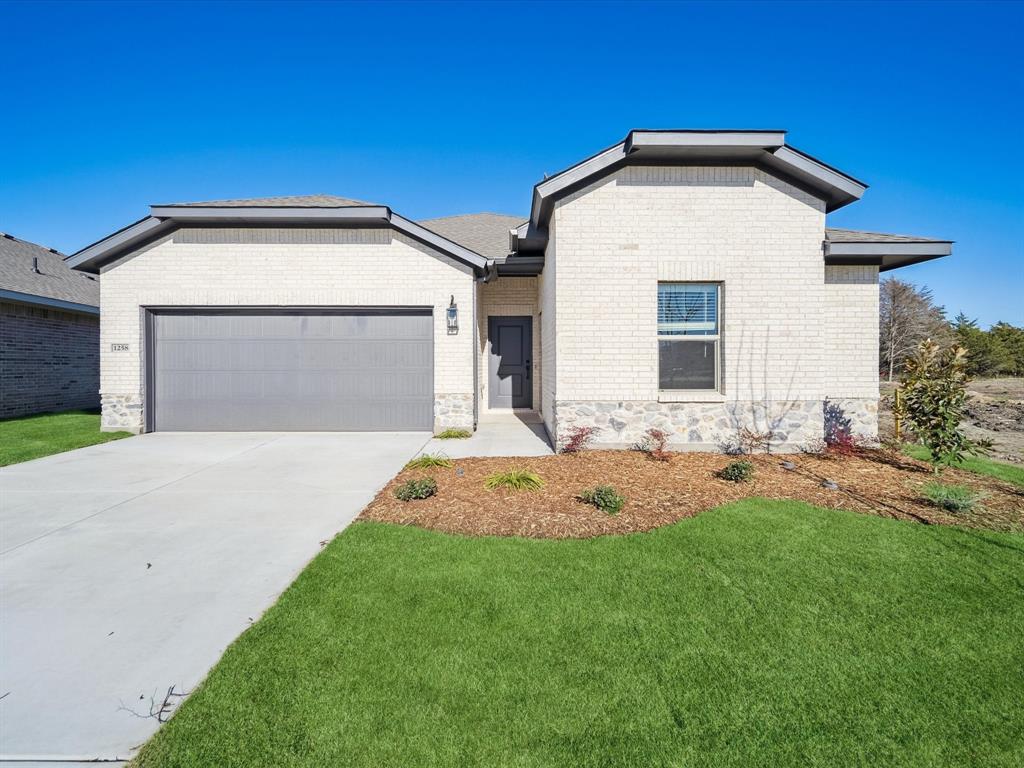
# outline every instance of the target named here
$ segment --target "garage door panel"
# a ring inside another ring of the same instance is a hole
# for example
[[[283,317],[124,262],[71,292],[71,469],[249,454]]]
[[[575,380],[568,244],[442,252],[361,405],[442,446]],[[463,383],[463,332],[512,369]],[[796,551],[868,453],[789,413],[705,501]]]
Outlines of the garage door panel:
[[[164,314],[155,316],[152,394],[154,429],[163,430],[430,430],[433,422],[433,332],[430,312],[416,314],[356,313],[260,313],[251,311],[206,313],[199,311],[193,314]]]

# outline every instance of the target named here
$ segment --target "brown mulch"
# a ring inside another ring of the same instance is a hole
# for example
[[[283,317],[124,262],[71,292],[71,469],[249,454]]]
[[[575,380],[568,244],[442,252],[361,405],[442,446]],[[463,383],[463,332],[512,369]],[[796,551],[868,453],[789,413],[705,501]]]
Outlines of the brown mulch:
[[[798,500],[819,506],[929,524],[951,524],[999,530],[1024,530],[1024,489],[990,478],[951,468],[942,473],[940,482],[970,486],[982,494],[981,506],[968,515],[954,516],[920,499],[920,487],[936,478],[927,464],[881,451],[861,451],[857,456],[775,455],[746,457],[756,466],[753,480],[740,484],[719,479],[715,473],[736,457],[703,453],[676,453],[663,463],[636,451],[586,451],[581,453],[529,458],[475,458],[454,460],[454,467],[401,471],[361,514],[360,519],[394,523],[471,536],[520,536],[536,538],[581,538],[651,530],[735,500],[751,497]],[[515,467],[534,470],[546,483],[540,491],[484,490],[486,476]],[[626,497],[625,507],[618,515],[607,514],[574,498],[581,490],[600,484],[610,484]],[[400,502],[393,495],[394,488],[404,480],[427,475],[437,479],[438,494],[422,501]],[[821,486],[825,478],[836,482],[838,491]],[[782,461],[794,462],[796,470],[783,469]]]

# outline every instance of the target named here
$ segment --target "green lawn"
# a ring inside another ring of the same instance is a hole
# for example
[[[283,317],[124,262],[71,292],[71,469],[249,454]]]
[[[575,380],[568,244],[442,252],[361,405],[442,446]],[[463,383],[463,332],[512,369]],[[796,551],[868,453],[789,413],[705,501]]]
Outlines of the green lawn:
[[[979,474],[991,476],[1008,483],[1024,487],[1024,467],[1004,462],[997,461],[981,456],[969,456],[962,463],[953,466]],[[908,444],[903,447],[905,453],[915,459],[926,461],[930,459],[931,453],[926,447],[916,444]]]
[[[268,613],[231,646],[209,677],[141,753],[137,765],[147,766],[587,766],[1021,766],[1024,754],[1024,536],[898,522],[784,502],[747,500],[647,534],[576,541],[464,538],[376,523],[357,523],[331,542]]]
[[[85,411],[69,411],[0,421],[0,467],[74,449],[131,436],[128,432],[100,433],[100,417],[98,413]]]

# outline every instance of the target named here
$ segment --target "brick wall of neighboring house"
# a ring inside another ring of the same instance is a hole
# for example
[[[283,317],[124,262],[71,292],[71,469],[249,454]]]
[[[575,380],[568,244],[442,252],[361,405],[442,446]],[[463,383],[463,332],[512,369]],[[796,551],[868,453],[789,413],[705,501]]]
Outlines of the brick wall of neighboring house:
[[[478,334],[480,358],[478,363],[479,401],[481,411],[489,411],[488,374],[489,358],[488,335],[489,323],[488,318],[492,316],[529,316],[533,318],[531,359],[532,365],[532,387],[533,407],[540,411],[542,370],[541,345],[541,332],[538,299],[538,279],[534,277],[503,277],[494,281],[480,284],[478,295]]]
[[[51,411],[95,408],[99,406],[99,317],[6,302],[0,304],[0,419]]]
[[[103,404],[103,429],[143,429],[143,333],[140,306],[256,306],[279,305],[324,306],[432,306],[434,327],[435,427],[473,427],[473,332],[474,280],[471,269],[411,239],[387,229],[183,229],[104,269],[100,285],[103,310],[101,388]],[[460,332],[454,336],[447,333],[445,311],[453,295],[460,309]],[[129,352],[111,352],[111,344],[129,344]]]
[[[844,399],[848,407],[869,410],[877,404],[877,271],[825,270],[822,251],[825,217],[824,202],[758,169],[742,167],[658,167],[628,166],[558,201],[553,214],[541,297],[546,344],[551,333],[556,351],[554,374],[546,367],[545,385],[553,378],[554,396],[544,398],[545,420],[561,438],[572,425],[596,424],[602,428],[600,442],[628,446],[652,426],[668,430],[677,445],[703,448],[728,447],[741,427],[776,431],[778,441],[791,448],[821,438],[825,398]],[[719,282],[722,286],[722,393],[661,392],[658,385],[657,290],[658,281]],[[869,412],[857,424],[867,424],[860,431],[871,432]],[[549,304],[556,306],[555,324],[549,324]],[[852,308],[846,316],[837,316],[835,306]]]

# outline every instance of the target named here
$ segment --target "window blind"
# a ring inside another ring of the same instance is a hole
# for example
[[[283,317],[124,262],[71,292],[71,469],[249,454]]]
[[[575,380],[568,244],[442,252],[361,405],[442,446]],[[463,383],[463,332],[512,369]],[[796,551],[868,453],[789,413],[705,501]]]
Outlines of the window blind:
[[[714,284],[674,283],[661,283],[658,287],[658,336],[687,335],[695,335],[706,336],[718,334],[718,286]]]

